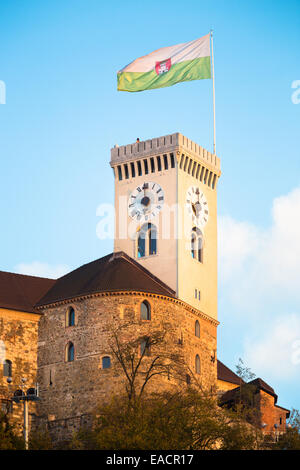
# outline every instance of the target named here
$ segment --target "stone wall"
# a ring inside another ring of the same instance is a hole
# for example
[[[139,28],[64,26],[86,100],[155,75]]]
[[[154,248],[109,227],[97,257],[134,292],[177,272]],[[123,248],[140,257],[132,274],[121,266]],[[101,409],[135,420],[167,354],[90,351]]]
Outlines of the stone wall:
[[[24,390],[35,386],[36,382],[37,362],[37,350],[38,328],[39,315],[0,308],[0,361],[1,365],[0,370],[0,397],[3,407],[6,403],[10,403],[5,400],[10,400],[15,390],[21,388],[21,379],[25,378]],[[16,425],[20,433],[23,431],[23,407],[22,403],[18,404],[13,403],[11,418]],[[3,364],[4,360],[10,360],[12,363],[12,382],[9,386],[7,382],[7,377],[3,375]],[[29,402],[29,424],[31,425],[32,415],[36,413],[35,403]]]
[[[57,434],[58,421],[63,420],[66,429],[68,420],[79,421],[78,417],[91,413],[97,406],[102,404],[113,395],[123,392],[126,380],[118,362],[112,353],[111,346],[115,344],[112,335],[112,331],[122,327],[118,334],[118,338],[124,345],[144,335],[150,337],[154,333],[162,333],[164,337],[162,342],[152,348],[150,356],[143,359],[146,366],[157,355],[164,358],[170,365],[170,376],[157,376],[150,382],[155,389],[170,387],[186,386],[186,375],[196,379],[203,388],[215,391],[217,377],[216,340],[217,323],[181,302],[171,299],[153,295],[115,293],[94,296],[44,309],[39,326],[38,359],[38,377],[41,401],[38,408],[42,419]],[[151,305],[151,320],[140,320],[140,306],[145,299]],[[75,311],[75,326],[66,326],[66,313],[71,306]],[[74,361],[66,362],[66,347],[71,341],[74,345],[75,353]],[[111,360],[111,368],[102,369],[102,356],[109,356]],[[201,374],[195,372],[195,354],[199,354],[201,362]],[[200,338],[195,336],[195,320],[200,322]]]
[[[261,421],[266,425],[263,429],[264,432],[268,434],[272,434],[275,436],[276,434],[285,432],[286,428],[286,412],[288,411],[276,406],[274,401],[274,397],[268,394],[261,389],[259,395],[259,400],[261,415]],[[277,426],[275,429],[275,423]]]

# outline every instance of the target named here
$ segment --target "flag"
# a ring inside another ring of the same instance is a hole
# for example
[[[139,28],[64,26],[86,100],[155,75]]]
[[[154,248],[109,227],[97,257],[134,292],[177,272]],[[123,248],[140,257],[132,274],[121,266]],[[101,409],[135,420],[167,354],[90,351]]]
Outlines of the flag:
[[[161,48],[147,55],[141,57],[135,60],[119,71],[117,75],[118,85],[118,90],[123,91],[134,92],[171,86],[179,82],[212,78],[211,77],[210,46],[210,33],[203,37],[190,42],[184,43],[178,45]]]

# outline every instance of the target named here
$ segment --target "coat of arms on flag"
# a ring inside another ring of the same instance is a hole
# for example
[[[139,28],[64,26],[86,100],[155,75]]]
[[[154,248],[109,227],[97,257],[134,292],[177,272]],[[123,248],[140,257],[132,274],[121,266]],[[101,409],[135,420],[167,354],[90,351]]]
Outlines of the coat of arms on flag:
[[[155,63],[155,68],[157,75],[159,75],[165,73],[169,71],[171,67],[171,58],[169,58],[169,59],[158,62]]]

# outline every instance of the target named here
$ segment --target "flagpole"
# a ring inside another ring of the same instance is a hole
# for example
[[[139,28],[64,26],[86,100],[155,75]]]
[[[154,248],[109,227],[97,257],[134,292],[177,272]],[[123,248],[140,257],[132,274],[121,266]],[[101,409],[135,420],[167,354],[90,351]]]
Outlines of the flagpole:
[[[210,31],[211,45],[211,52],[212,70],[212,74],[213,94],[213,153],[215,156],[216,152],[216,132],[215,113],[215,88],[214,69],[214,60],[213,41],[213,30]]]

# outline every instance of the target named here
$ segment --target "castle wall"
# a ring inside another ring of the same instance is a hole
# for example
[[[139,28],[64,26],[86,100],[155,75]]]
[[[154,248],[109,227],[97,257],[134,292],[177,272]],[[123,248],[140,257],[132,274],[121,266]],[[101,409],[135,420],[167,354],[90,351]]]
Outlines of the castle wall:
[[[25,377],[24,391],[31,387],[35,387],[36,382],[37,364],[38,323],[40,315],[0,308],[0,337],[1,341],[0,348],[0,395],[1,405],[4,411],[15,390],[21,388],[21,379]],[[12,422],[15,423],[20,434],[23,430],[23,404],[12,403],[12,413],[9,414]],[[3,375],[3,363],[6,359],[12,362],[12,382],[9,386],[7,382],[7,377]],[[29,402],[29,427],[31,426],[32,416],[36,412],[35,403]]]
[[[118,333],[118,339],[126,344],[142,335],[151,336],[151,332],[165,332],[164,340],[151,350],[150,356],[144,360],[150,362],[155,354],[167,357],[184,358],[184,364],[180,368],[183,375],[178,376],[179,364],[170,364],[171,374],[170,378],[158,376],[151,382],[155,391],[167,387],[178,387],[180,383],[186,387],[186,374],[196,378],[203,387],[209,390],[216,385],[217,373],[216,346],[216,333],[217,323],[204,316],[198,311],[176,300],[148,294],[120,293],[94,296],[44,309],[40,322],[38,349],[38,379],[40,387],[40,412],[48,425],[56,434],[60,419],[66,427],[66,420],[70,420],[74,423],[80,423],[79,417],[90,413],[112,396],[124,390],[125,380],[119,364],[112,353],[111,344],[116,344],[111,339],[113,330],[122,327],[122,331]],[[151,307],[151,320],[140,320],[140,305],[146,299]],[[66,362],[65,352],[68,342],[74,343],[75,353],[74,361]],[[75,326],[66,326],[66,313],[71,305],[75,310]],[[111,368],[102,369],[102,356],[111,356]],[[195,354],[199,354],[201,362],[201,374],[195,374]],[[200,322],[200,338],[195,336],[195,320]],[[176,378],[172,376],[173,365],[176,372]]]
[[[270,395],[262,390],[260,390],[259,395],[259,402],[261,414],[261,420],[265,425],[263,431],[268,434],[275,436],[286,431],[286,414],[288,411],[276,406],[274,402],[274,397]],[[275,429],[275,423],[277,427]]]

